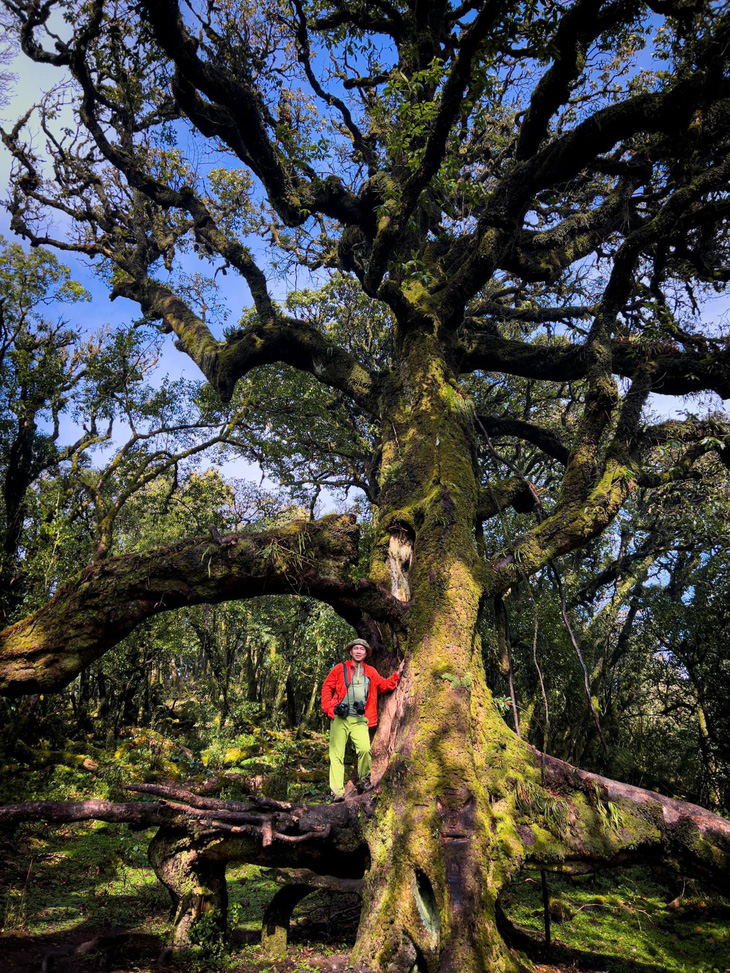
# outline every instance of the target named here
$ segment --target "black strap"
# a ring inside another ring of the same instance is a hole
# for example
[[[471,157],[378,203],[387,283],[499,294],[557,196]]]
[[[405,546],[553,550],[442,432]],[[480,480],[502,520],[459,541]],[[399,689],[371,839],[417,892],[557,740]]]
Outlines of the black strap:
[[[346,664],[343,662],[342,664],[345,684],[346,688],[346,694],[349,689],[348,673],[347,671]]]

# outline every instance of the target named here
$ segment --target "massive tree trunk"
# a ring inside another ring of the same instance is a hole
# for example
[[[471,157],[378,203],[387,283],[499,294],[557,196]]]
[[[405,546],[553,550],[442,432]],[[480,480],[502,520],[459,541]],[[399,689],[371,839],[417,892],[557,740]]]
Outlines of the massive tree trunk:
[[[384,432],[378,550],[372,574],[382,582],[389,566],[394,593],[407,583],[411,604],[407,625],[408,666],[376,746],[376,773],[382,773],[382,795],[373,821],[367,832],[372,859],[354,962],[362,969],[392,973],[414,969],[450,971],[502,970],[516,966],[496,929],[495,897],[518,863],[514,826],[506,807],[494,808],[505,796],[505,778],[528,759],[494,708],[486,686],[476,625],[481,600],[487,590],[474,532],[477,492],[472,404],[462,395],[439,342],[421,332],[405,336],[401,368],[385,394],[391,404]],[[399,548],[411,545],[412,556],[400,559],[400,574],[393,564],[391,537],[397,534]]]

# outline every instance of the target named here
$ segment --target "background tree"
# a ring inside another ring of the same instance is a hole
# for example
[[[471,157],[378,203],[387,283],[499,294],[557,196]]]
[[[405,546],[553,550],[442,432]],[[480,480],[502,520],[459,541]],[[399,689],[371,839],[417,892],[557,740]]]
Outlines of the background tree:
[[[69,449],[61,450],[57,447],[61,415],[66,408],[69,395],[83,379],[83,350],[74,348],[80,337],[64,322],[49,320],[44,314],[49,306],[89,299],[82,287],[70,279],[70,274],[49,251],[41,249],[27,256],[19,245],[0,242],[0,445],[2,487],[0,506],[2,540],[0,567],[3,618],[7,619],[22,597],[20,550],[31,485],[46,471],[57,468],[62,460],[73,452],[81,452],[89,443],[85,434]]]
[[[371,970],[506,970],[520,966],[498,930],[497,895],[518,868],[647,856],[727,877],[727,823],[603,779],[599,796],[584,775],[532,750],[506,727],[487,689],[479,635],[480,614],[521,588],[522,605],[540,622],[533,579],[541,570],[554,580],[571,647],[578,643],[562,577],[568,556],[597,542],[634,494],[700,475],[709,453],[727,463],[728,428],[720,413],[656,423],[645,410],[652,393],[729,395],[727,342],[705,318],[728,276],[728,13],[707,2],[580,0],[566,8],[552,3],[448,3],[231,2],[226,4],[6,2],[28,57],[58,66],[73,85],[48,94],[32,116],[48,144],[43,157],[26,133],[31,113],[2,135],[15,160],[12,227],[30,240],[95,257],[115,296],[132,300],[197,364],[223,403],[262,365],[297,369],[299,395],[325,387],[308,405],[313,429],[277,414],[293,438],[282,456],[260,428],[257,441],[290,477],[363,486],[376,509],[366,577],[352,580],[359,557],[352,520],[334,517],[217,539],[197,538],[92,564],[39,612],[3,633],[2,691],[17,694],[61,686],[145,619],[172,608],[288,591],[321,599],[375,643],[383,669],[405,650],[410,666],[381,723],[374,766],[380,797],[351,867],[369,867],[355,962]],[[334,325],[338,291],[329,291],[330,311],[314,317],[302,302],[276,303],[269,281],[293,270],[348,276],[362,294],[345,312],[373,322],[352,340]],[[252,300],[239,328],[223,333],[212,315],[216,271],[239,274]],[[558,794],[571,827],[540,814]],[[78,128],[56,125],[71,90]],[[66,236],[47,230],[52,212],[64,215]],[[192,256],[211,267],[207,277],[189,275]],[[523,443],[511,455],[494,447],[498,437]],[[319,465],[327,452],[343,461],[340,473]],[[596,729],[598,716],[584,659],[584,680]],[[607,800],[619,806],[620,828],[605,813]]]

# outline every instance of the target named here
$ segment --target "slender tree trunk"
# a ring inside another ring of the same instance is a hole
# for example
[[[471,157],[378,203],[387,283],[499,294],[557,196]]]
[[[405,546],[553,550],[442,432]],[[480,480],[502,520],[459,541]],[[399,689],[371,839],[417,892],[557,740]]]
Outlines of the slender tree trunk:
[[[315,709],[319,694],[321,680],[318,673],[317,679],[314,681],[308,703],[302,716],[297,731],[297,738],[301,735],[303,729],[313,727],[315,720]]]
[[[271,721],[274,725],[278,725],[283,708],[286,694],[286,688],[287,682],[290,676],[291,668],[290,664],[284,677],[280,680],[276,688],[276,692],[271,712]]]
[[[297,724],[297,712],[296,701],[293,684],[291,676],[291,667],[289,667],[285,683],[286,693],[286,712],[288,727],[295,727]]]
[[[717,782],[721,779],[720,770],[717,763],[715,743],[711,732],[704,701],[701,681],[698,677],[696,667],[685,662],[689,676],[694,700],[701,757],[705,772],[705,781],[709,806],[717,812],[722,806],[722,794]]]

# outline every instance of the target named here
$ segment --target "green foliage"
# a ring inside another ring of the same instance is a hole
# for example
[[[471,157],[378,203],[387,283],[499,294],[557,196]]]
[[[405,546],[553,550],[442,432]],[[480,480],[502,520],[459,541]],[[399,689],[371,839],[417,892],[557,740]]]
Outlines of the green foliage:
[[[69,398],[83,381],[83,364],[87,349],[79,341],[79,335],[62,320],[51,320],[50,307],[67,305],[90,298],[87,292],[70,277],[70,272],[47,250],[40,248],[26,254],[18,244],[10,244],[0,237],[0,542],[0,613],[7,618],[22,598],[27,568],[20,560],[25,520],[29,513],[28,492],[48,470],[55,470],[63,455],[58,445],[60,416],[69,409]]]
[[[551,795],[540,785],[533,784],[528,781],[523,781],[516,784],[515,789],[516,805],[519,812],[532,820],[536,817],[541,817],[547,829],[559,836],[563,836],[568,826],[568,807],[567,802]]]

